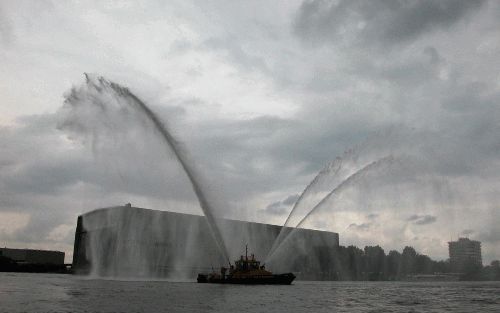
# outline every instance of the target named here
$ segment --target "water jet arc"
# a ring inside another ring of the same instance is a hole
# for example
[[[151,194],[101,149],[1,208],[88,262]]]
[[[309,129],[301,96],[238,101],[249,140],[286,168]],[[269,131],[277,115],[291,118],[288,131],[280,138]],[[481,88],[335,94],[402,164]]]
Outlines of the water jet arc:
[[[210,229],[225,260],[230,264],[230,261],[226,245],[218,227],[210,204],[204,192],[202,187],[196,179],[195,170],[187,160],[187,156],[183,152],[179,144],[169,131],[165,125],[147,105],[125,87],[105,79],[99,76],[98,80],[101,85],[105,87],[109,87],[119,95],[130,98],[131,99],[130,103],[134,105],[149,119],[160,134],[164,142],[170,147],[186,174],[198,199],[200,206],[208,222]],[[85,74],[87,85],[92,84],[99,91],[101,91],[102,86],[97,86],[89,76]]]
[[[342,158],[336,158],[333,162],[329,163],[325,168],[318,173],[315,177],[306,187],[302,192],[297,200],[294,204],[292,209],[289,214],[284,224],[274,242],[266,257],[266,259],[273,254],[276,249],[280,244],[286,228],[290,220],[297,209],[302,202],[304,198],[308,193],[311,188],[316,185],[322,176],[329,172],[330,167],[334,167],[334,172],[332,175],[336,176],[342,166]]]
[[[347,178],[327,195],[306,214],[302,220],[296,225],[292,231],[290,231],[282,241],[278,243],[272,253],[269,253],[264,262],[267,263],[282,244],[287,241],[296,230],[305,223],[305,221],[327,201],[333,196],[337,194],[352,183],[363,174],[367,171],[385,163],[394,161],[394,157],[390,155],[370,163]]]

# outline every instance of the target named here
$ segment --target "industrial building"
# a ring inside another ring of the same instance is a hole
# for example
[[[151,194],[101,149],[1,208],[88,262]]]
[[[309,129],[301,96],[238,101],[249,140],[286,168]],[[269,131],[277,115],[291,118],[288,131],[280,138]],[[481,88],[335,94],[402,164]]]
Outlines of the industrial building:
[[[482,267],[481,244],[479,241],[470,240],[469,238],[459,238],[458,241],[454,241],[448,242],[449,246],[449,250],[450,264],[452,271],[457,272],[466,272],[469,270]]]
[[[0,248],[0,256],[8,258],[17,263],[24,264],[32,264],[55,265],[64,265],[65,253],[58,251],[38,250],[26,249],[22,249]]]
[[[223,259],[204,216],[145,209],[128,205],[94,210],[78,217],[75,238],[73,262],[73,270],[77,273],[82,273],[99,276],[126,277],[149,277],[153,278],[170,277],[191,279],[199,272],[212,270],[228,262]],[[289,236],[277,253],[278,257],[268,267],[275,271],[292,271],[312,279],[311,272],[324,276],[328,265],[334,262],[328,259],[339,244],[339,238],[337,233],[305,229],[287,229]],[[259,260],[266,256],[282,227],[275,225],[224,219],[218,219],[217,223],[226,242],[232,262],[245,252],[245,245]]]

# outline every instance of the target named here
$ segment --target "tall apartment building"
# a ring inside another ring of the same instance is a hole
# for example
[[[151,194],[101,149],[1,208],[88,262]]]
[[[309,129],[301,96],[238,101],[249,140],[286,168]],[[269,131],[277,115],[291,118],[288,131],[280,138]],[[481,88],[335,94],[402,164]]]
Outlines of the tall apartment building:
[[[449,242],[449,250],[450,264],[453,271],[458,272],[465,272],[468,270],[478,267],[482,267],[481,244],[479,241],[470,240],[469,238],[459,238],[458,241],[453,241]]]

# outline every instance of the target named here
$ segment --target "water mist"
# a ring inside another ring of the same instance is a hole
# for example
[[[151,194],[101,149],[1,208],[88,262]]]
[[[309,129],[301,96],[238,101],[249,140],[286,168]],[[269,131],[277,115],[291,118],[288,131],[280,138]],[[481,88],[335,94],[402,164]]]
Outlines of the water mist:
[[[222,236],[215,217],[213,205],[208,199],[205,186],[200,183],[200,177],[195,168],[194,164],[190,162],[187,154],[176,139],[172,135],[167,126],[148,106],[128,89],[120,85],[101,77],[96,78],[85,74],[86,78],[85,82],[81,86],[72,88],[65,98],[63,110],[65,116],[62,122],[60,123],[59,128],[79,131],[83,129],[89,133],[93,133],[92,124],[89,128],[81,119],[95,119],[96,112],[101,113],[106,117],[106,112],[110,111],[112,105],[117,106],[119,111],[124,111],[140,116],[145,117],[151,127],[160,134],[160,137],[164,144],[171,150],[182,167],[187,176],[201,208],[205,216],[212,234],[216,242],[220,252],[224,259],[229,262],[229,256],[224,238]],[[97,117],[97,119],[102,118],[98,122],[107,123],[112,123],[111,121],[103,120],[102,117]]]
[[[296,230],[302,226],[308,219],[311,216],[320,209],[330,200],[335,196],[342,192],[343,189],[355,183],[370,171],[393,163],[395,159],[393,156],[389,155],[378,160],[372,162],[352,174],[346,178],[317,203],[314,207],[307,212],[307,213],[292,230],[283,227],[280,233],[273,244],[272,248],[268,254],[265,261],[266,263],[270,261],[278,249],[292,237]],[[319,179],[324,175],[333,174],[331,175],[337,175],[342,163],[337,160],[333,162],[317,175],[313,180],[306,188],[290,213],[285,224],[288,222],[296,207],[299,204],[305,193],[309,191],[311,187],[318,183]],[[332,171],[327,170],[330,168],[336,169]]]

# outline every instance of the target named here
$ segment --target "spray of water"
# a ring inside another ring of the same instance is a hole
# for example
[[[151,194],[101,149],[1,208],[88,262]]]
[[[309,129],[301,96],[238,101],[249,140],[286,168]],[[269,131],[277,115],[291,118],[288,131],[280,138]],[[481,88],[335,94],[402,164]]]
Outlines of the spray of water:
[[[328,164],[324,169],[320,171],[312,181],[308,184],[299,197],[295,203],[285,222],[273,244],[267,256],[268,257],[273,254],[275,250],[280,244],[285,236],[285,230],[287,226],[289,226],[292,217],[295,214],[305,198],[309,193],[311,193],[315,186],[319,184],[323,177],[331,175],[332,176],[336,176],[342,166],[342,158],[337,158]]]
[[[369,138],[364,142],[356,146],[345,151],[342,156],[337,157],[325,166],[306,187],[300,195],[286,219],[284,226],[275,240],[270,250],[267,255],[271,255],[286,235],[287,230],[291,227],[294,222],[298,222],[302,218],[308,213],[311,207],[313,207],[321,201],[327,193],[335,188],[343,181],[362,167],[359,154],[369,146],[373,139]],[[374,160],[379,159],[375,156],[371,156]]]
[[[142,101],[128,89],[117,84],[102,77],[95,78],[85,74],[86,78],[86,82],[79,88],[73,88],[66,97],[65,102],[65,107],[86,112],[89,109],[81,108],[81,106],[92,105],[102,112],[107,111],[106,100],[111,97],[126,109],[133,109],[136,113],[141,114],[149,120],[156,131],[158,131],[162,140],[172,151],[185,172],[197,197],[201,208],[208,222],[211,231],[223,257],[229,262],[227,247],[216,222],[212,205],[208,199],[204,187],[200,183],[199,175],[195,169],[194,164],[188,161],[188,156],[179,143],[172,135],[163,121]],[[71,125],[74,127],[79,127],[82,125]],[[61,128],[69,125],[60,125]],[[71,123],[71,121],[67,121],[64,123]]]
[[[411,134],[400,127],[395,127],[376,132],[368,137],[364,141],[345,151],[342,156],[337,157],[323,168],[307,186],[300,195],[289,214],[279,234],[274,241],[272,246],[267,255],[268,258],[281,243],[286,236],[293,227],[310,212],[311,208],[317,205],[326,195],[349,177],[371,162],[380,159],[389,154],[395,153],[396,147],[400,147],[400,143],[410,141],[404,139]]]
[[[292,237],[296,230],[302,226],[308,219],[311,216],[316,212],[323,207],[323,205],[342,192],[346,188],[353,185],[355,183],[366,174],[372,170],[376,169],[382,166],[390,164],[394,162],[394,157],[390,155],[380,159],[376,161],[372,162],[348,177],[335,188],[327,195],[315,206],[302,218],[292,231],[288,232],[286,236],[282,240],[278,242],[276,246],[268,255],[265,261],[266,263],[269,262],[278,250],[288,239]]]

